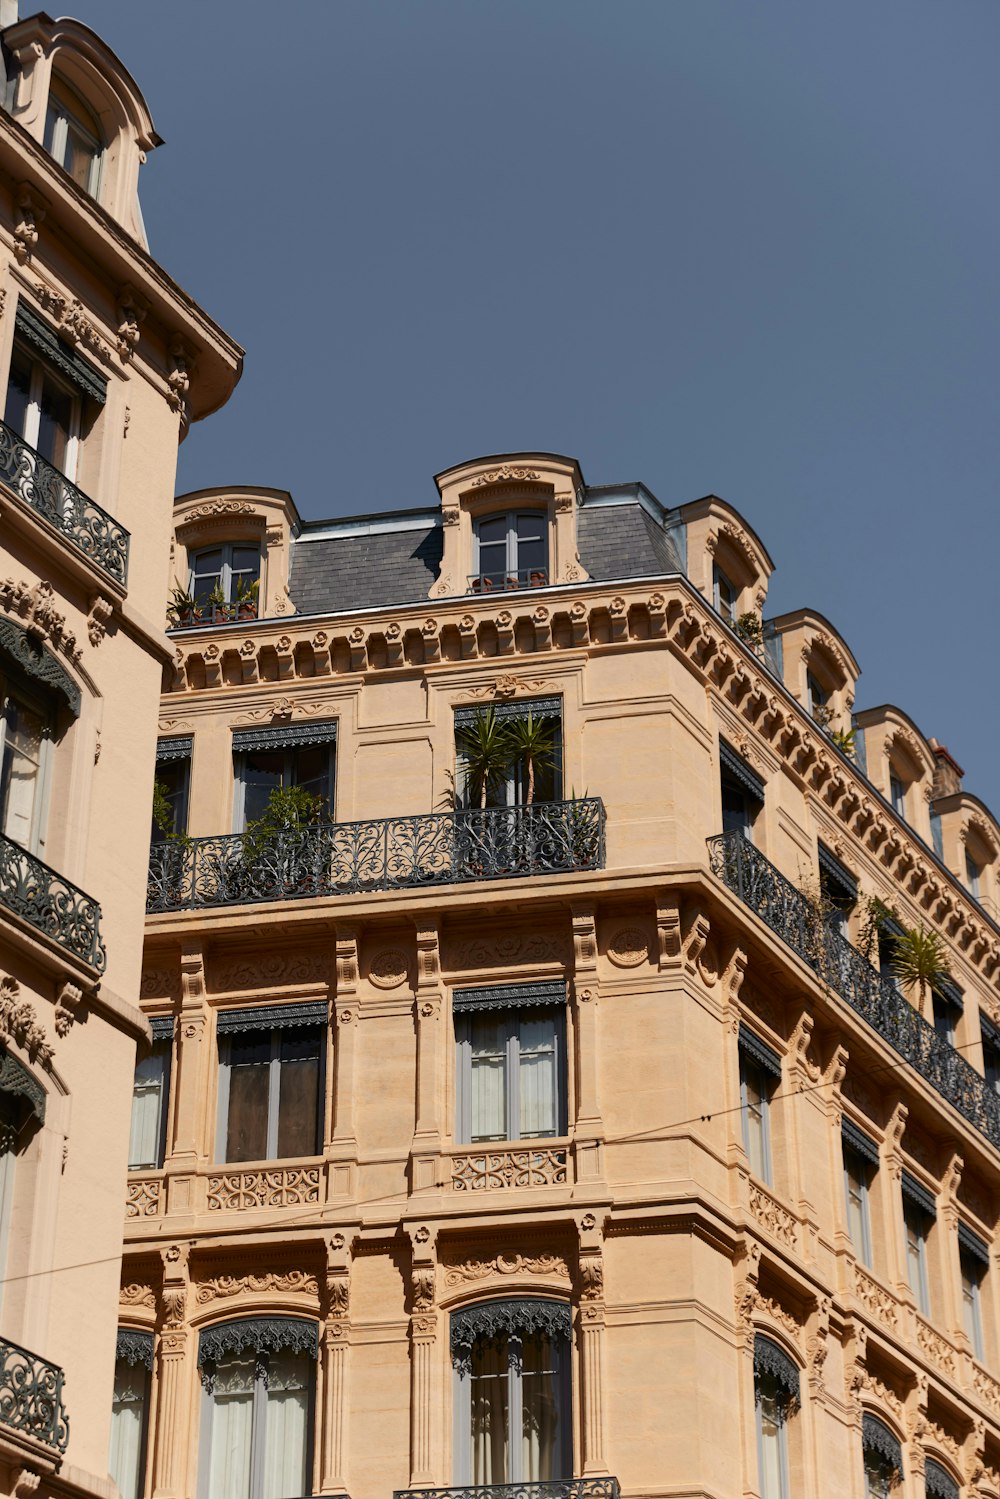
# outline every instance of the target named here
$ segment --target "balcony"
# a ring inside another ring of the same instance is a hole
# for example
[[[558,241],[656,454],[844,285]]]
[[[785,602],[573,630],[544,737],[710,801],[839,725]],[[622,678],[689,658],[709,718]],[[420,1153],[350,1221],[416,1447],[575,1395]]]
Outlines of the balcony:
[[[5,908],[78,959],[100,972],[105,969],[106,955],[99,929],[101,911],[99,904],[44,863],[5,836],[0,835],[0,907]]]
[[[230,603],[208,603],[171,607],[169,628],[175,629],[221,625],[253,621],[258,618],[258,605],[256,599],[245,599]]]
[[[472,575],[468,576],[468,591],[474,593],[499,593],[544,587],[548,584],[548,571],[541,567],[518,571]]]
[[[601,798],[591,797],[514,808],[486,808],[284,830],[261,844],[242,834],[168,841],[151,848],[147,908],[150,913],[216,906],[321,897],[601,869],[605,860],[605,810]]]
[[[60,532],[81,552],[124,588],[127,582],[129,533],[99,506],[64,476],[4,422],[0,421],[0,479],[23,501]]]
[[[531,1481],[474,1486],[455,1486],[440,1488],[419,1488],[394,1492],[393,1499],[620,1499],[619,1481],[614,1477],[588,1477],[558,1481]]]
[[[812,904],[741,834],[729,833],[707,839],[712,872],[857,1013],[927,1082],[996,1147],[1000,1149],[1000,1096],[987,1085],[984,1078],[911,1006],[893,982],[882,977],[865,956],[818,918]]]
[[[0,1426],[31,1437],[61,1453],[65,1451],[69,1438],[69,1420],[62,1401],[64,1377],[63,1370],[14,1343],[0,1339]]]

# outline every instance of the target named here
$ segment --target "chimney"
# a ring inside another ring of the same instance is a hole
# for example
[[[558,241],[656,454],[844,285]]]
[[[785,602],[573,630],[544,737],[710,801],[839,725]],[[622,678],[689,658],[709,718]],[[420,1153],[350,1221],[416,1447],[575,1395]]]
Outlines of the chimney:
[[[928,741],[935,757],[935,766],[932,787],[932,798],[935,800],[961,791],[964,771],[950,754],[946,747],[933,738]]]

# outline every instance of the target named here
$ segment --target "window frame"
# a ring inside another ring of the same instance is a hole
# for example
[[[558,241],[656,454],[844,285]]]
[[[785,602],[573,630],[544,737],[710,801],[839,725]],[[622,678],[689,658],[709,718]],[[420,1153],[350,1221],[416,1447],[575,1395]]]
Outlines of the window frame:
[[[43,725],[39,746],[38,768],[33,795],[29,841],[26,845],[16,844],[39,856],[45,848],[54,747],[58,731],[58,706],[44,690],[36,692],[26,686],[20,673],[6,669],[4,659],[0,656],[0,832],[12,842],[17,842],[5,831],[7,811],[6,745],[8,728],[7,721],[8,702],[12,698],[41,720]]]
[[[712,572],[713,606],[717,614],[731,627],[735,627],[738,611],[738,604],[741,591],[731,578],[717,562],[713,562]],[[723,601],[723,587],[731,594],[731,601],[725,605]]]
[[[477,517],[473,522],[473,571],[469,585],[471,592],[486,593],[547,586],[551,575],[550,559],[552,550],[551,523],[546,507],[523,506],[494,510]],[[496,570],[487,574],[482,565],[480,542],[480,534],[482,525],[502,519],[506,522],[504,581],[499,584],[486,581],[496,576]],[[538,520],[545,551],[544,562],[540,568],[520,568],[518,556],[520,541],[517,531],[517,522],[522,519]],[[520,580],[522,572],[530,575],[529,581],[522,584]]]
[[[322,729],[322,725],[292,725],[286,730],[234,731],[232,744],[234,787],[232,832],[241,833],[247,829],[246,812],[246,759],[248,755],[272,753],[284,754],[281,789],[286,789],[300,783],[290,778],[297,754],[303,749],[324,748],[327,756],[326,778],[328,790],[325,821],[336,822],[337,753],[338,720],[329,720],[322,737],[309,737]]]
[[[870,1200],[872,1165],[855,1145],[842,1136],[843,1165],[848,1234],[858,1260],[867,1268],[872,1268],[872,1248]],[[861,1245],[856,1242],[851,1227],[851,1164],[856,1168],[856,1178],[859,1184],[859,1210]]]
[[[515,703],[492,702],[484,704],[454,706],[453,737],[455,760],[454,782],[457,789],[456,802],[460,811],[479,811],[478,803],[473,802],[466,763],[459,744],[458,735],[464,724],[477,713],[494,712],[498,720],[526,719],[529,713],[539,722],[549,720],[555,723],[554,747],[555,761],[552,772],[554,795],[549,799],[541,799],[536,792],[532,806],[542,807],[563,800],[565,767],[565,738],[563,730],[563,701],[561,697],[519,700]],[[518,760],[510,766],[503,782],[504,802],[487,799],[486,810],[517,809],[526,807],[526,773],[522,763]]]
[[[16,432],[16,428],[9,419],[7,406],[10,396],[10,375],[15,358],[20,354],[27,360],[31,370],[22,431],[18,435],[52,470],[73,485],[77,484],[83,431],[84,395],[74,383],[62,375],[42,352],[35,349],[17,332],[13,342],[5,398],[4,423]],[[70,400],[70,418],[66,433],[66,453],[62,466],[40,449],[43,386],[46,379]]]
[[[960,1244],[959,1253],[963,1323],[963,1327],[969,1340],[974,1357],[982,1364],[984,1357],[982,1306],[982,1282],[987,1272],[985,1267],[966,1249]],[[966,1289],[967,1283],[969,1288],[968,1295]],[[965,1317],[968,1309],[968,1321]]]
[[[506,1007],[498,1013],[486,1008],[465,1010],[454,1014],[456,1073],[455,1104],[455,1139],[457,1144],[487,1149],[492,1145],[527,1143],[562,1139],[568,1135],[567,1060],[565,998],[558,1003],[533,1004],[528,999],[521,1005]],[[554,1115],[556,1127],[552,1133],[521,1135],[520,1130],[520,1029],[524,1022],[552,1018],[553,1036]],[[501,1137],[474,1137],[472,1132],[474,1099],[473,1078],[472,1031],[477,1020],[497,1021],[507,1029],[504,1045],[504,1090],[507,1133]]]
[[[798,1367],[781,1346],[772,1338],[758,1331],[754,1337],[754,1405],[758,1474],[761,1499],[792,1499],[788,1443],[788,1420],[800,1407],[800,1379]],[[764,1380],[770,1387],[767,1397],[774,1405],[773,1421],[777,1434],[778,1460],[778,1491],[767,1491],[765,1484]]]
[[[862,1418],[862,1451],[865,1492],[865,1499],[887,1499],[898,1489],[903,1476],[901,1445],[891,1431],[880,1418],[865,1411]],[[879,1487],[872,1487],[871,1481],[874,1476]],[[881,1470],[877,1474],[872,1471],[877,1467]]]
[[[116,1350],[108,1469],[124,1499],[142,1499],[145,1492],[150,1445],[150,1421],[153,1375],[153,1334],[145,1330],[119,1328]],[[134,1495],[124,1493],[118,1475],[112,1471],[111,1459],[113,1452],[115,1429],[115,1407],[119,1378],[119,1368],[122,1363],[133,1369],[140,1364],[144,1370],[140,1437],[137,1464],[137,1481]]]
[[[924,1318],[930,1318],[931,1310],[928,1269],[928,1241],[936,1220],[936,1206],[930,1193],[904,1169],[901,1180],[901,1194],[904,1234],[904,1250],[907,1272],[907,1279],[919,1313]],[[915,1254],[911,1257],[911,1231],[914,1236]],[[914,1258],[917,1284],[913,1283]]]
[[[77,108],[86,109],[84,101],[79,100],[75,109],[70,100],[76,100],[75,92],[58,75],[53,75],[49,87],[43,131],[43,147],[51,158],[70,176],[69,170],[65,163],[65,155],[69,126],[72,125],[87,145],[93,146],[87,184],[76,183],[79,187],[96,201],[100,201],[100,193],[103,182],[106,145],[101,136],[80,117]]]
[[[130,1125],[128,1171],[162,1170],[165,1158],[173,1060],[173,1019],[156,1017],[151,1020],[153,1042],[147,1061],[159,1056],[162,1064],[158,1081],[157,1136],[156,1160],[150,1162],[139,1162],[132,1159],[132,1129]],[[133,1083],[132,1106],[134,1116],[138,1087],[138,1070],[141,1063],[137,1062]]]
[[[722,834],[737,832],[752,844],[755,824],[765,806],[765,786],[763,781],[726,740],[720,736],[719,745]],[[726,805],[727,793],[732,804],[728,809]],[[741,805],[736,807],[737,799]]]
[[[770,1189],[773,1185],[773,1161],[770,1113],[771,1096],[781,1081],[781,1061],[779,1056],[749,1028],[741,1023],[738,1038],[741,1137],[752,1175]],[[757,1089],[760,1099],[762,1173],[756,1170],[750,1143],[750,1102],[748,1092],[751,1071],[760,1080]]]
[[[222,542],[217,542],[191,550],[188,554],[188,590],[193,597],[196,579],[195,561],[209,553],[217,551],[221,553],[220,569],[218,575],[220,588],[224,594],[224,606],[233,606],[238,602],[233,596],[233,578],[246,574],[246,568],[234,569],[232,559],[236,548],[255,549],[257,554],[257,570],[253,580],[258,583],[258,593],[263,573],[263,556],[259,541],[252,537],[248,539],[238,539]],[[202,601],[196,608],[207,608],[207,601]],[[215,573],[204,576],[214,578]]]
[[[908,788],[906,783],[890,765],[889,778],[889,800],[895,812],[901,819],[906,820],[906,801]]]
[[[174,739],[162,739],[157,742],[155,779],[162,783],[164,772],[170,773],[176,767],[179,772],[180,785],[166,797],[174,812],[174,821],[171,833],[164,833],[153,820],[151,828],[151,846],[168,841],[171,836],[183,836],[187,832],[193,750],[192,737]]]
[[[326,1004],[320,1003],[287,1008],[309,1013],[307,1018],[297,1019],[293,1014],[281,1019],[279,1011],[268,1008],[266,1017],[251,1016],[245,1025],[231,1023],[246,1011],[220,1012],[217,1028],[218,1061],[217,1112],[215,1139],[215,1163],[220,1166],[229,1165],[242,1169],[249,1165],[250,1161],[229,1161],[228,1156],[229,1110],[232,1066],[231,1060],[232,1042],[248,1036],[267,1034],[270,1038],[270,1053],[268,1061],[268,1109],[266,1145],[269,1153],[257,1159],[266,1162],[315,1158],[321,1156],[324,1148],[328,1014]],[[283,1033],[319,1030],[315,1151],[303,1156],[280,1156],[276,1152],[280,1127],[281,1070],[282,1066],[281,1047]]]

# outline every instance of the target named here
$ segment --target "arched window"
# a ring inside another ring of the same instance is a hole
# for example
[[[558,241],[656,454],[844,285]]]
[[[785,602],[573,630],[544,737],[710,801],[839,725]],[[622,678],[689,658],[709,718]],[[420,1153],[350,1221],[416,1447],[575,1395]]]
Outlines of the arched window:
[[[463,1486],[567,1480],[572,1474],[572,1440],[570,1386],[571,1309],[567,1303],[527,1298],[488,1302],[456,1312],[451,1316],[450,1345],[455,1375],[455,1481]]]
[[[926,1499],[960,1499],[960,1486],[941,1464],[932,1459],[928,1459],[925,1468],[925,1491]]]
[[[312,1493],[312,1439],[314,1368],[318,1353],[318,1329],[314,1322],[283,1316],[241,1319],[201,1330],[198,1359],[204,1391],[202,1431],[199,1456],[199,1494],[202,1499],[271,1499],[276,1496]]]
[[[100,128],[92,113],[78,96],[54,74],[50,84],[43,145],[53,158],[85,192],[96,198],[99,190],[102,153],[103,148]]]
[[[863,1417],[862,1438],[865,1486],[865,1499],[886,1499],[895,1492],[902,1479],[902,1456],[900,1443],[884,1423],[872,1414],[866,1412]]]
[[[144,1491],[151,1372],[153,1367],[153,1335],[145,1331],[120,1329],[118,1333],[113,1397],[109,1469],[124,1499],[139,1499]]]
[[[548,525],[545,510],[524,511],[509,511],[484,517],[475,523],[475,544],[474,573],[470,579],[470,587],[473,592],[487,592],[544,586],[548,581]]]
[[[799,1370],[780,1346],[759,1332],[755,1337],[754,1352],[755,1407],[761,1499],[791,1499],[786,1426],[789,1419],[800,1406]]]

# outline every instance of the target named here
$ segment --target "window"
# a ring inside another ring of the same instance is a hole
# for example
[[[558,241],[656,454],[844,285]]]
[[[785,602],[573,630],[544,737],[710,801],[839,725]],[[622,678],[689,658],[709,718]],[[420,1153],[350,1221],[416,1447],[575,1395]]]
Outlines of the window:
[[[938,1463],[933,1459],[927,1459],[925,1466],[925,1499],[960,1499],[960,1487],[957,1481]]]
[[[881,977],[896,986],[897,982],[893,963],[896,939],[904,935],[904,928],[893,917],[882,915],[877,925],[878,966]]]
[[[52,735],[54,714],[44,698],[22,685],[19,674],[5,676],[0,666],[0,801],[0,833],[29,852],[38,852],[44,841],[42,834],[45,783]]]
[[[905,819],[906,813],[906,787],[903,781],[894,773],[890,771],[890,798],[893,808],[900,817]]]
[[[848,1232],[857,1257],[866,1266],[871,1266],[872,1258],[869,1199],[871,1179],[878,1165],[878,1150],[874,1142],[850,1121],[845,1119],[842,1125],[842,1140]]]
[[[173,1021],[168,1018],[156,1018],[151,1021],[153,1040],[149,1054],[137,1062],[134,1079],[129,1154],[129,1169],[158,1169],[163,1165],[173,1031]]]
[[[206,1329],[200,1333],[199,1354],[204,1400],[198,1486],[200,1499],[280,1499],[312,1493],[312,1444],[314,1369],[318,1348],[317,1325],[289,1317],[243,1320]]]
[[[927,1269],[927,1240],[935,1219],[936,1206],[933,1196],[905,1170],[902,1175],[902,1194],[908,1280],[919,1311],[928,1317],[930,1310]]]
[[[79,396],[51,370],[45,361],[34,357],[24,345],[16,341],[11,360],[4,421],[10,427],[66,478],[73,480],[76,475],[80,429],[81,403]]]
[[[823,843],[818,843],[819,884],[826,911],[826,919],[829,926],[835,933],[846,937],[848,917],[857,900],[858,884],[855,877]]]
[[[737,832],[752,842],[754,822],[764,803],[764,782],[744,759],[724,740],[720,738],[720,756],[722,823],[724,833]]]
[[[889,1429],[876,1417],[866,1411],[863,1416],[862,1434],[865,1486],[865,1499],[886,1499],[895,1492],[902,1479],[902,1454],[900,1444]]]
[[[989,1267],[989,1246],[964,1224],[960,1222],[958,1226],[959,1251],[962,1291],[963,1326],[975,1357],[982,1362],[984,1355],[981,1298],[982,1283]]]
[[[86,107],[60,80],[53,76],[50,87],[43,142],[45,149],[85,192],[96,198],[99,188],[102,149],[99,128],[96,121]]]
[[[551,1138],[567,1133],[565,1039],[565,986],[560,983],[456,991],[453,998],[457,1051],[456,1138],[463,1143]]]
[[[787,1440],[787,1422],[799,1405],[799,1371],[793,1362],[775,1342],[757,1333],[754,1344],[754,1377],[757,1443],[761,1499],[792,1499],[789,1475]]]
[[[484,708],[458,708],[455,712],[457,784],[460,804],[466,809],[483,805],[482,790],[485,781],[485,807],[515,807],[558,800],[562,795],[562,759],[561,700],[556,697],[512,704],[491,704]],[[534,766],[517,743],[517,726],[526,726],[530,712],[532,726],[548,749],[536,757]],[[494,749],[481,748],[476,726],[482,726],[492,709],[500,742]]]
[[[113,1393],[109,1471],[124,1499],[140,1499],[144,1491],[151,1374],[153,1363],[153,1338],[152,1333],[121,1329],[118,1335]]]
[[[778,1055],[745,1026],[741,1024],[739,1038],[741,1116],[743,1141],[752,1174],[769,1185],[771,1180],[771,1161],[769,1108],[770,1096],[781,1077],[781,1064]]]
[[[234,732],[233,739],[236,785],[235,808],[235,831],[241,831],[263,815],[273,792],[283,788],[299,787],[322,800],[326,816],[332,816],[334,806],[336,721],[307,725],[292,725],[282,729],[242,730]]]
[[[260,548],[257,542],[234,542],[196,552],[190,557],[189,590],[197,607],[230,605],[239,606],[238,611],[232,614],[232,618],[255,618],[257,614],[257,589],[260,573]]]
[[[984,1015],[980,1014],[980,1022],[984,1062],[984,1073],[987,1084],[994,1092],[1000,1093],[1000,1033]]]
[[[571,1312],[567,1304],[532,1298],[485,1303],[451,1314],[450,1342],[455,1378],[455,1481],[464,1486],[568,1480],[572,1472],[570,1369]]]
[[[713,564],[713,601],[716,611],[731,625],[735,623],[739,591],[729,578],[718,565]]]
[[[808,710],[815,720],[823,726],[829,722],[831,714],[829,703],[830,694],[827,688],[823,686],[812,671],[807,671],[806,677],[807,699]]]
[[[151,843],[161,843],[172,835],[181,835],[187,831],[188,799],[192,746],[192,738],[179,738],[171,740],[160,740],[157,745],[155,778],[158,790],[151,832]]]
[[[544,586],[548,580],[548,519],[545,510],[508,512],[482,518],[474,526],[474,575],[469,579],[472,592],[487,592],[529,587]]]
[[[940,991],[932,991],[933,1024],[938,1035],[950,1045],[955,1046],[957,1028],[962,1016],[963,1008],[961,991],[953,984],[943,980]]]
[[[217,1023],[220,1053],[220,1091],[217,1153],[220,1161],[268,1160],[315,1155],[321,1150],[324,1036],[328,1010],[323,1002],[276,1008],[221,1012]]]
[[[980,896],[981,867],[966,849],[965,858],[967,887],[971,895],[978,900]]]

